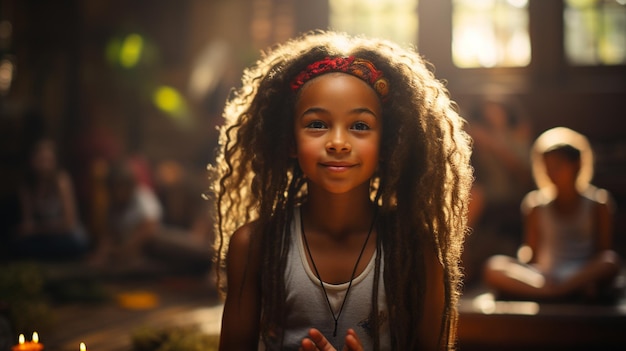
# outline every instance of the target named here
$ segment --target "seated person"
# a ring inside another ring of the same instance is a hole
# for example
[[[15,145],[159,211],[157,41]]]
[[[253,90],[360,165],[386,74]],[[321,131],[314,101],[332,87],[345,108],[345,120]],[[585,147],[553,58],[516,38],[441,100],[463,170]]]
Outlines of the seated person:
[[[69,174],[58,165],[55,144],[51,139],[43,138],[34,144],[23,181],[18,190],[18,196],[20,205],[21,219],[9,245],[11,255],[21,258],[44,259],[65,259],[78,258],[88,250],[88,240],[78,216],[73,183]]]
[[[527,194],[522,203],[525,217],[525,245],[520,251],[520,260],[500,255],[489,258],[484,270],[484,280],[488,286],[505,297],[548,301],[572,298],[582,298],[587,301],[596,300],[602,297],[610,297],[615,279],[619,273],[620,265],[618,255],[611,248],[612,227],[613,223],[611,198],[609,193],[590,184],[592,173],[592,154],[587,139],[582,135],[570,129],[560,127],[544,132],[536,141],[533,148],[533,173],[538,189]]]
[[[532,127],[525,110],[517,100],[511,97],[491,95],[480,99],[466,113],[468,119],[467,130],[473,141],[472,163],[475,179],[471,192],[471,200],[469,204],[468,227],[472,228],[472,232],[466,239],[462,258],[464,267],[464,286],[467,287],[480,282],[481,269],[486,259],[495,254],[513,255],[517,249],[522,237],[522,223],[519,213],[519,203],[526,193],[534,188],[530,171],[529,158],[532,141],[531,136]]]
[[[153,192],[149,187],[141,183],[137,179],[130,163],[126,161],[121,161],[112,165],[107,176],[108,204],[106,228],[98,242],[92,261],[95,264],[103,264],[114,263],[120,265],[131,265],[139,262],[143,259],[146,245],[156,234],[159,229],[162,211],[161,206]]]
[[[213,231],[210,213],[210,200],[204,196],[202,184],[200,177],[204,180],[204,173],[198,174],[174,160],[163,160],[157,163],[154,185],[155,193],[163,208],[162,225],[158,237],[150,246],[151,253],[164,257],[169,257],[188,272],[205,273],[210,266],[213,256]]]
[[[126,161],[114,165],[110,168],[108,176],[108,202],[107,227],[99,241],[91,262],[97,266],[108,267],[112,264],[120,268],[145,268],[146,263],[151,264],[156,260],[164,263],[169,267],[188,267],[195,264],[206,265],[211,261],[210,247],[201,247],[192,241],[172,234],[163,224],[163,210],[162,205],[154,191],[147,185],[139,181],[130,162]]]

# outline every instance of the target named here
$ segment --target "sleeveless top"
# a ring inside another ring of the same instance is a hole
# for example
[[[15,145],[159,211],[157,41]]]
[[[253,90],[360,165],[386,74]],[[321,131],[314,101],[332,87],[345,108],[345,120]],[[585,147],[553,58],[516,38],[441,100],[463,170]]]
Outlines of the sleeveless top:
[[[371,323],[369,318],[375,270],[375,260],[378,252],[375,252],[364,271],[353,279],[350,291],[338,321],[337,336],[333,338],[333,332],[335,323],[324,294],[317,277],[307,261],[307,254],[302,238],[300,211],[296,207],[290,228],[292,237],[285,274],[286,299],[285,306],[288,313],[285,326],[283,326],[284,338],[283,350],[298,350],[301,344],[302,339],[308,336],[309,329],[313,327],[318,329],[338,351],[343,349],[346,332],[350,328],[354,329],[363,345],[365,350],[373,350],[372,329],[378,327],[379,333],[381,350],[389,350],[390,346],[388,316],[382,272],[384,267],[381,259],[381,276],[379,281],[378,294],[379,326],[375,326]],[[349,282],[339,284],[333,284],[323,283],[336,316],[339,313]],[[268,349],[274,350],[278,349],[279,345],[268,345]]]
[[[594,244],[593,235],[594,228],[593,217],[594,202],[583,195],[577,210],[570,215],[564,216],[556,214],[550,202],[538,207],[539,217],[539,225],[542,231],[542,235],[537,260],[537,265],[540,270],[552,278],[561,281],[569,277],[581,268],[593,254]]]
[[[61,192],[59,184],[59,175],[57,175],[54,184],[54,189],[49,193],[41,195],[37,195],[35,190],[27,186],[24,188],[25,194],[31,201],[32,209],[32,218],[40,227],[54,226],[60,221],[62,221],[64,216],[64,205],[61,196]],[[78,219],[76,225],[72,228],[58,232],[55,230],[54,234],[68,236],[80,243],[86,243],[88,239],[84,228]],[[51,234],[48,230],[43,232],[39,232],[36,234],[46,236]]]
[[[32,202],[33,219],[44,226],[57,222],[64,217],[63,209],[63,205],[58,191],[53,194],[49,194],[42,196],[37,196],[29,192]]]

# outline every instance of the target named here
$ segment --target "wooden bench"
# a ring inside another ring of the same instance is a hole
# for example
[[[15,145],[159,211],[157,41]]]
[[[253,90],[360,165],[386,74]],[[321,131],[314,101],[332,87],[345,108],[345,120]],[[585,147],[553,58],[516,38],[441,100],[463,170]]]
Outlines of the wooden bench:
[[[626,297],[619,298],[615,303],[599,304],[553,303],[538,303],[530,301],[513,301],[497,300],[485,289],[479,288],[468,292],[462,297],[459,307],[460,315],[458,333],[460,351],[525,350],[626,350]]]

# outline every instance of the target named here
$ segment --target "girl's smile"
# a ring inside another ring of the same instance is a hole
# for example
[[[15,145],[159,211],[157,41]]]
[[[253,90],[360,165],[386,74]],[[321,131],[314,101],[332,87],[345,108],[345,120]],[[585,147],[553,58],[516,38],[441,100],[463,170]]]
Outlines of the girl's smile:
[[[382,131],[381,108],[378,96],[370,86],[359,78],[343,73],[329,73],[313,79],[303,86],[296,104],[294,129],[296,145],[295,155],[302,170],[312,185],[318,186],[331,193],[344,193],[362,186],[367,188],[378,164],[379,146]]]
[[[338,172],[346,171],[353,167],[357,165],[341,162],[337,162],[329,161],[331,162],[326,162],[321,164],[321,166],[326,167],[329,171]]]

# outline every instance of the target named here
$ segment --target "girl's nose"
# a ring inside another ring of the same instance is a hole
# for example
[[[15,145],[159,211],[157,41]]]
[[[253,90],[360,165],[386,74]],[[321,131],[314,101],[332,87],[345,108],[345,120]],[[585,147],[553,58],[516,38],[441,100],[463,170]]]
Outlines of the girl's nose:
[[[326,147],[327,151],[335,153],[339,152],[343,153],[351,151],[351,146],[346,137],[344,133],[340,132],[337,132],[332,135],[331,139],[327,142]]]

